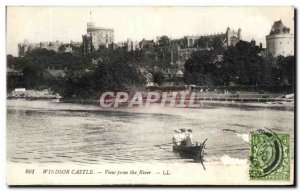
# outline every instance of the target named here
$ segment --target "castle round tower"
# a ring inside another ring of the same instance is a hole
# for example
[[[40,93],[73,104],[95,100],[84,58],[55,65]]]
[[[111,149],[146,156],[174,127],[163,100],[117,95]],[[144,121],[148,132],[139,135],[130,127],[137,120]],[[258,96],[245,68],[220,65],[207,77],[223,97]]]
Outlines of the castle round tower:
[[[282,22],[281,20],[274,22],[270,33],[266,38],[266,52],[274,57],[280,56],[293,56],[294,54],[294,35],[290,33],[290,28],[286,27]]]

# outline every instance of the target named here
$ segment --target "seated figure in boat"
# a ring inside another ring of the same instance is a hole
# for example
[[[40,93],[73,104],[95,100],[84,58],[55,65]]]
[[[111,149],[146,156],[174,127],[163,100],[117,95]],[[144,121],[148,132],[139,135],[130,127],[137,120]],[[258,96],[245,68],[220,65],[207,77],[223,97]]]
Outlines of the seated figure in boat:
[[[194,145],[193,140],[192,130],[190,129],[188,129],[186,133],[185,146],[190,147]]]
[[[180,145],[181,143],[181,138],[180,131],[176,129],[174,130],[175,132],[173,136],[173,144],[176,145]]]
[[[180,131],[181,144],[179,145],[186,146],[186,129],[182,128],[180,129],[181,133]]]

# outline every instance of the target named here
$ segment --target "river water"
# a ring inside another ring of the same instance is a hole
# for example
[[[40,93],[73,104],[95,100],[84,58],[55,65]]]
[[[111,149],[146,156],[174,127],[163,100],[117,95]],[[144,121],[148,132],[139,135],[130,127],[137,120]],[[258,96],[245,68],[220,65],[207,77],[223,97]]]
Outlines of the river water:
[[[250,132],[267,128],[279,133],[286,132],[291,134],[292,150],[294,139],[294,112],[289,109],[277,109],[265,107],[250,107],[246,106],[240,107],[213,106],[205,105],[199,109],[185,108],[161,108],[154,105],[147,109],[131,108],[124,108],[112,109],[105,111],[96,106],[64,103],[48,101],[7,100],[7,158],[8,162],[27,163],[68,163],[82,165],[112,163],[131,163],[135,162],[160,163],[182,163],[191,162],[191,160],[183,158],[176,153],[172,152],[172,145],[157,147],[153,145],[171,142],[174,130],[182,127],[193,129],[194,140],[201,142],[208,138],[205,161],[218,161],[224,156],[241,160],[249,158],[250,146],[248,138]]]

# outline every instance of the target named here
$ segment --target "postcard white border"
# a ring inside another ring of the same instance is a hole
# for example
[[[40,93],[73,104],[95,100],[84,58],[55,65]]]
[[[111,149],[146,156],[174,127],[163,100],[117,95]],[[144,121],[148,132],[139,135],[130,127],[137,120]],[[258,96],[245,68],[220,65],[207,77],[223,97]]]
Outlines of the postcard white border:
[[[5,23],[5,10],[7,5],[26,5],[30,6],[35,5],[40,5],[44,6],[51,5],[68,6],[66,5],[79,6],[87,5],[90,6],[106,5],[131,6],[141,6],[166,5],[179,6],[181,5],[208,6],[269,6],[292,5],[299,9],[299,1],[293,0],[270,0],[266,1],[256,0],[249,1],[229,0],[224,1],[214,0],[202,0],[197,2],[193,0],[161,0],[157,1],[153,0],[143,0],[145,1],[131,0],[124,1],[116,0],[103,0],[99,2],[90,0],[55,0],[47,1],[29,0],[25,1],[17,0],[2,0],[0,3],[1,7],[0,12],[1,17],[0,22],[2,30],[0,30],[1,36],[0,34],[1,39],[0,50],[1,64],[0,64],[2,75],[0,75],[0,80],[1,84],[0,93],[1,98],[0,103],[1,107],[0,114],[0,120],[2,129],[0,138],[2,147],[1,152],[1,156],[2,162],[0,166],[0,170],[1,190],[7,190],[9,189],[6,184],[6,116],[6,87],[6,65],[6,47],[4,42],[6,41],[6,26],[4,29]],[[299,75],[299,63],[297,63],[297,72]],[[29,188],[18,188],[18,190],[26,190]],[[299,23],[299,17],[296,24],[298,29]],[[299,138],[299,128],[297,131],[297,138]],[[299,87],[299,77],[297,80],[298,89]],[[300,50],[297,47],[297,56]],[[77,190],[85,190],[85,188],[80,188]],[[204,188],[204,190],[212,190],[209,188]],[[297,100],[299,100],[299,94],[297,94]],[[297,151],[299,150],[299,145],[297,145]],[[299,112],[297,112],[297,119],[298,118]],[[297,30],[297,36],[300,34]],[[299,157],[299,151],[296,156]],[[46,188],[45,191],[52,188]],[[299,171],[299,163],[297,166]],[[129,190],[132,188],[125,188]],[[299,175],[298,178],[298,184],[299,182]],[[62,189],[68,189],[66,188],[59,188]],[[111,189],[117,189],[116,187]],[[180,188],[183,190],[186,188]]]

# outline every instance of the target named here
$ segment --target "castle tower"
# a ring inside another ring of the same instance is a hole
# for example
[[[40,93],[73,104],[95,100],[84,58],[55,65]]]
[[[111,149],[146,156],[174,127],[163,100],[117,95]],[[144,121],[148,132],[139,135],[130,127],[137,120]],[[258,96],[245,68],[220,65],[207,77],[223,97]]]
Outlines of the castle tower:
[[[238,31],[238,39],[241,40],[242,40],[241,31],[242,33],[241,28],[239,28]]]
[[[290,56],[294,55],[294,35],[290,33],[290,28],[286,27],[282,22],[280,19],[279,21],[275,21],[271,29],[270,34],[266,36],[266,49],[267,53],[275,57],[280,56],[278,55],[285,56]]]
[[[227,46],[228,48],[231,44],[230,41],[231,43],[230,38],[230,27],[227,27],[226,34],[226,40]]]
[[[96,51],[101,47],[99,46],[104,46],[108,47],[108,45],[114,43],[114,29],[105,28],[101,27],[98,27],[95,22],[93,22],[92,16],[92,12],[90,12],[90,22],[87,22],[87,33],[83,39],[84,40],[82,41],[87,40],[87,42],[82,42],[87,44],[91,41],[93,46],[93,50],[91,51]]]

